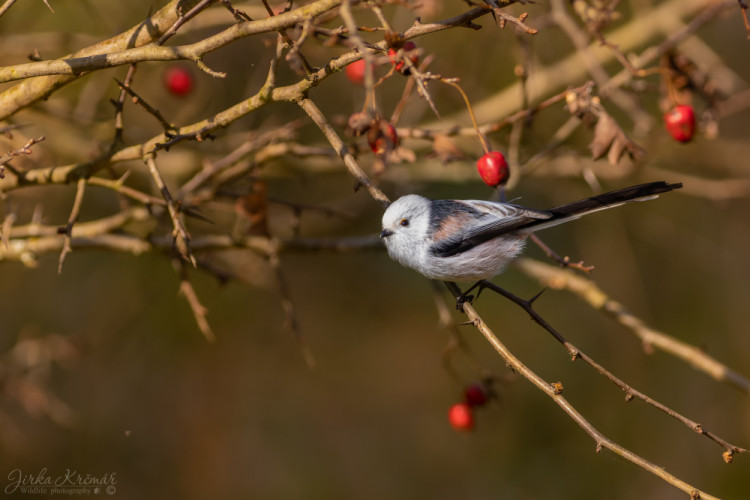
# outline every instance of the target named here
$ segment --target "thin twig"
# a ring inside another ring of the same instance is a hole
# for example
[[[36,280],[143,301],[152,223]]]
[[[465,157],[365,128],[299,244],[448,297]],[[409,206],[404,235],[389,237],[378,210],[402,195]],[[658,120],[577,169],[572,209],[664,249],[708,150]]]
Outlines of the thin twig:
[[[333,128],[329,123],[319,108],[308,98],[300,99],[297,103],[308,115],[320,129],[335,151],[342,159],[345,165],[355,180],[355,191],[361,186],[364,186],[370,194],[372,198],[379,202],[384,206],[390,204],[388,197],[376,186],[372,182],[367,175],[358,164],[356,160]]]
[[[454,87],[459,92],[465,103],[471,119],[473,127],[485,153],[489,153],[490,149],[484,134],[481,132],[472,108],[470,100],[459,84],[453,81],[445,79],[440,79],[440,81]]]
[[[308,76],[315,71],[297,47],[295,54],[300,62],[305,71]],[[278,32],[288,46],[292,49],[297,46],[297,45],[286,32],[286,29],[279,29]],[[272,9],[266,0],[261,0],[270,17],[276,17]],[[303,17],[300,21],[306,21],[313,17],[312,15]]]
[[[567,89],[548,98],[536,105],[526,109],[522,109],[506,117],[501,120],[488,123],[479,126],[479,132],[483,134],[488,134],[496,132],[507,126],[520,121],[524,121],[534,116],[541,111],[564,100],[569,93],[580,93],[593,86],[593,82],[588,82],[583,85],[578,87]],[[470,136],[476,134],[477,130],[474,126],[468,127],[457,127],[453,126],[445,129],[409,128],[398,128],[399,137],[432,140],[438,135],[449,136]]]
[[[287,279],[281,267],[281,262],[279,257],[278,246],[272,243],[271,248],[273,249],[269,256],[269,263],[276,276],[282,306],[286,318],[285,325],[292,333],[297,343],[301,350],[308,368],[313,369],[316,367],[316,360],[300,328]]]
[[[556,261],[560,266],[577,269],[586,273],[592,272],[595,266],[586,266],[583,261],[575,262],[570,261],[569,257],[561,257],[551,248],[542,241],[536,234],[532,233],[530,239],[549,257]]]
[[[352,0],[343,0],[340,8],[339,13],[346,26],[349,37],[353,44],[361,55],[365,62],[364,85],[366,94],[369,98],[365,100],[365,105],[373,114],[377,108],[376,97],[374,90],[374,60],[373,53],[369,51],[363,39],[359,36],[357,24],[351,10],[351,6]]]
[[[92,186],[99,186],[109,189],[132,199],[140,202],[147,206],[154,205],[158,205],[166,206],[167,202],[162,198],[158,198],[125,185],[124,183],[129,175],[129,171],[118,179],[107,179],[100,177],[92,177],[88,179],[88,184]]]
[[[216,338],[208,322],[207,317],[208,310],[200,301],[190,280],[188,270],[181,259],[174,259],[173,261],[175,266],[178,270],[180,277],[179,293],[185,297],[190,307],[197,325],[208,342],[214,342]]]
[[[45,140],[45,136],[41,136],[35,139],[31,139],[25,143],[22,147],[15,150],[12,150],[0,157],[0,179],[2,179],[4,174],[3,167],[6,167],[18,176],[22,175],[17,171],[9,166],[9,162],[15,157],[23,155],[28,155],[32,153],[31,147],[40,142]]]
[[[517,26],[522,31],[527,34],[534,35],[538,34],[538,30],[525,24],[525,20],[528,16],[528,14],[524,12],[518,17],[513,16],[504,12],[499,7],[490,7],[495,17],[500,28],[504,28],[506,23],[509,22]]]
[[[121,89],[120,94],[117,100],[112,102],[115,108],[114,129],[115,131],[113,141],[110,148],[111,152],[113,152],[123,144],[123,137],[124,123],[123,121],[124,105],[125,98],[127,94],[124,87],[129,88],[131,84],[137,67],[136,64],[131,64],[128,69],[124,81],[121,85]]]
[[[453,365],[454,354],[457,352],[462,352],[474,371],[481,375],[482,372],[475,358],[471,352],[468,345],[465,341],[461,332],[453,320],[450,310],[445,298],[440,282],[435,280],[431,280],[432,289],[439,320],[439,327],[447,331],[449,335],[448,344],[443,348],[441,359],[443,367],[456,382],[461,383],[461,378]]]
[[[184,15],[181,14],[168,30],[157,40],[156,45],[163,45],[167,40],[173,36],[182,25],[194,17],[209,5],[216,0],[202,0]],[[182,7],[178,7],[181,11]]]
[[[59,258],[58,267],[58,274],[61,274],[64,261],[68,253],[71,252],[71,242],[73,226],[78,219],[86,187],[86,179],[78,179],[76,193],[72,209],[66,226],[60,229],[64,235],[64,244]]]
[[[132,102],[139,105],[147,112],[159,121],[163,128],[167,132],[176,130],[175,126],[167,121],[160,112],[160,111],[149,104],[128,85],[116,79],[114,79],[118,86],[125,92],[132,97]]]

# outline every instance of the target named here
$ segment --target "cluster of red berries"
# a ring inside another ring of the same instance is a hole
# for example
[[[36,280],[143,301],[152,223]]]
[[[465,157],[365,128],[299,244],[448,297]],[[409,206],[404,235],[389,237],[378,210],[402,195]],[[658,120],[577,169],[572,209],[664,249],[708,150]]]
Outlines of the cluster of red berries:
[[[367,141],[369,146],[374,153],[378,155],[386,155],[397,148],[399,144],[399,138],[395,126],[390,122],[378,116],[374,116],[370,113],[363,111],[350,115],[347,124],[350,131],[354,136],[366,135]]]
[[[391,46],[388,51],[390,62],[395,66],[395,70],[404,74],[409,75],[410,71],[403,59],[398,56],[398,51]],[[416,51],[417,46],[414,42],[408,41],[401,46],[403,51],[413,65],[417,65],[420,60]]]
[[[485,405],[492,397],[492,392],[486,383],[482,382],[477,382],[469,385],[464,389],[462,402],[452,405],[449,410],[448,415],[449,422],[453,429],[457,431],[468,432],[473,430],[475,424],[474,415],[474,408],[481,407]]]

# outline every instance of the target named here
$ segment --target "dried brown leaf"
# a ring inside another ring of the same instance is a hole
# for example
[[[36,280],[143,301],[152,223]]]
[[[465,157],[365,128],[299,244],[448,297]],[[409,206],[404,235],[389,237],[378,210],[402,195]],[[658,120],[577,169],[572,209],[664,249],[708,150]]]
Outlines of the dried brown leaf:
[[[235,205],[235,210],[239,215],[247,220],[249,224],[246,233],[248,235],[269,236],[268,219],[268,210],[267,187],[265,182],[258,179],[253,182],[248,192],[243,196],[237,199]]]
[[[458,147],[453,139],[446,135],[442,134],[439,134],[434,136],[433,145],[434,155],[439,158],[444,164],[463,158],[464,156],[462,152]]]
[[[594,137],[592,141],[589,145],[594,160],[601,158],[606,154],[610,164],[617,165],[621,157],[626,153],[633,159],[639,159],[645,155],[645,150],[629,138],[627,135],[612,117],[603,109],[603,108],[599,108],[598,119],[594,132]]]
[[[619,127],[609,114],[603,112],[599,117],[594,132],[594,136],[592,141],[589,145],[594,161],[601,158],[610,148],[618,133]]]

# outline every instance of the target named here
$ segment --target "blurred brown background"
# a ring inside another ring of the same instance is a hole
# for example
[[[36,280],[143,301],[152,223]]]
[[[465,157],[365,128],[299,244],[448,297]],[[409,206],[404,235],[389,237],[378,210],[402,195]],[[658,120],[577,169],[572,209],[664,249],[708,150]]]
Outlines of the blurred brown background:
[[[57,275],[58,253],[42,256],[36,269],[5,261],[0,288],[0,485],[14,468],[33,474],[46,467],[53,478],[68,468],[96,476],[116,472],[116,498],[341,498],[678,499],[686,495],[609,452],[594,453],[594,443],[546,397],[523,379],[513,378],[485,340],[471,327],[460,327],[479,365],[505,380],[497,385],[499,400],[477,414],[477,428],[472,434],[457,434],[447,424],[446,409],[460,398],[461,387],[440,365],[449,333],[439,327],[430,282],[390,261],[382,249],[345,253],[290,251],[280,255],[300,329],[318,364],[308,369],[284,317],[277,283],[264,260],[246,252],[216,253],[215,263],[240,277],[224,285],[205,273],[190,273],[217,338],[212,345],[201,336],[185,300],[178,293],[179,279],[166,256],[75,250]],[[740,106],[719,120],[720,135],[711,141],[700,135],[689,145],[675,143],[662,128],[656,91],[639,96],[654,120],[649,134],[628,133],[649,152],[644,167],[589,160],[590,129],[582,127],[544,162],[551,172],[525,177],[508,196],[539,209],[590,195],[592,191],[575,170],[590,168],[608,190],[650,180],[685,181],[685,189],[654,201],[620,208],[545,232],[542,239],[560,253],[596,266],[592,277],[602,288],[652,326],[698,346],[748,377],[750,280],[747,183],[750,176],[750,112]],[[518,357],[549,381],[563,381],[566,397],[606,435],[701,489],[724,498],[746,498],[750,489],[750,457],[740,454],[730,466],[722,462],[720,448],[641,402],[623,403],[623,393],[581,363],[571,363],[567,354],[512,304],[488,293],[476,302],[477,310]],[[574,343],[632,385],[740,446],[750,446],[749,395],[715,381],[660,351],[648,356],[628,332],[566,292],[547,291],[537,303],[538,311]],[[31,125],[1,140],[5,150],[20,147],[29,137],[46,136],[30,159],[38,168],[86,160],[111,141],[116,83],[127,71],[122,67],[90,74],[10,120]],[[40,2],[21,2],[0,18],[3,66],[22,63],[34,48],[53,59],[128,29],[148,14],[151,2],[51,2],[54,15]],[[383,210],[363,192],[353,193],[351,179],[338,158],[303,161],[285,157],[266,164],[260,173],[272,198],[334,208],[352,214],[344,218],[302,212],[302,237],[333,237],[377,234]],[[206,57],[206,64],[229,75],[221,81],[194,69],[196,89],[187,99],[168,95],[160,81],[166,63],[139,64],[134,88],[174,123],[192,123],[233,104],[260,88],[273,50],[272,35],[241,40]],[[501,32],[486,15],[480,31],[451,30],[418,39],[419,46],[437,58],[429,70],[458,78],[476,104],[515,81],[513,66],[524,55],[510,27]],[[478,140],[460,142],[468,158],[448,165],[425,157],[429,147],[413,141],[419,161],[391,165],[379,183],[391,199],[410,191],[433,197],[488,199],[492,193],[475,175]],[[158,158],[169,182],[176,186],[200,168],[202,158],[219,159],[243,141],[250,130],[264,131],[302,117],[297,106],[275,103],[219,132],[215,141],[181,144]],[[738,95],[748,95],[747,41],[738,8],[727,10],[695,35],[721,59],[706,72],[732,72]],[[45,223],[65,225],[76,188],[71,185],[10,191],[6,205],[25,224],[39,205]],[[339,73],[310,94],[331,119],[360,110],[364,93]],[[447,120],[439,123],[415,93],[398,126],[447,125],[464,104],[452,89],[435,85],[433,97]],[[525,131],[521,155],[525,159],[540,151],[570,114],[559,104],[540,114]],[[557,28],[540,26],[540,35],[528,38],[532,72],[574,51]],[[226,11],[214,6],[169,44],[193,42],[232,23]],[[160,131],[158,123],[135,106],[126,107],[126,145],[144,141]],[[88,188],[80,220],[92,220],[118,211],[112,192]],[[512,268],[495,282],[524,297],[537,293],[539,285]],[[271,233],[289,238],[292,213],[286,206],[270,204]],[[220,228],[189,220],[195,232],[231,230],[232,208],[207,207]],[[623,2],[613,29],[632,21],[654,1]],[[310,41],[305,53],[316,66],[345,51]],[[392,79],[383,86],[381,108],[390,114],[406,79]],[[427,3],[423,21],[450,17],[465,6]],[[154,193],[141,161],[117,166],[119,174],[131,168],[137,186]],[[386,10],[396,30],[408,28],[415,14],[399,6]],[[543,23],[547,6],[535,3],[508,12],[530,12],[529,24]],[[299,142],[322,146],[321,132],[311,124],[301,128]],[[454,364],[467,382],[477,375],[460,354]],[[707,196],[723,181],[740,196]],[[508,144],[507,128],[490,139],[500,149]],[[237,5],[258,19],[262,14],[255,2]],[[285,85],[299,78],[285,69],[279,76]],[[541,250],[530,247],[526,254],[544,260]],[[633,124],[611,109],[626,128]]]

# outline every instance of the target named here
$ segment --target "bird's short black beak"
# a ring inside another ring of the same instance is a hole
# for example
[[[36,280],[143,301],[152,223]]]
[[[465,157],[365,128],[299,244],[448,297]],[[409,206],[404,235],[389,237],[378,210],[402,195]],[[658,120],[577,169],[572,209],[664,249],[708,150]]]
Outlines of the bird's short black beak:
[[[387,229],[383,229],[381,233],[380,234],[380,238],[385,238],[390,236],[394,234],[393,231]]]

